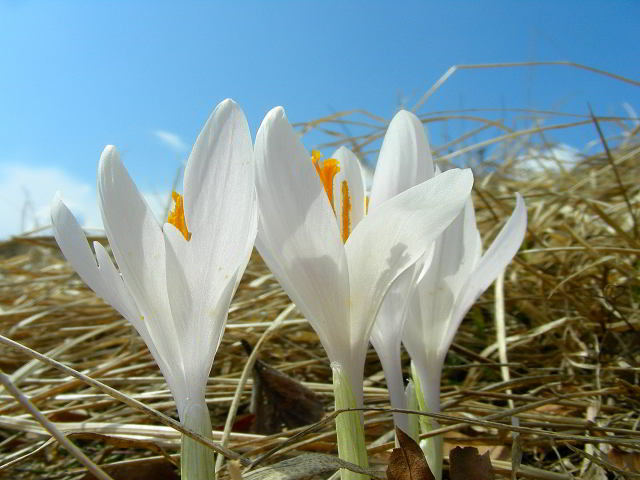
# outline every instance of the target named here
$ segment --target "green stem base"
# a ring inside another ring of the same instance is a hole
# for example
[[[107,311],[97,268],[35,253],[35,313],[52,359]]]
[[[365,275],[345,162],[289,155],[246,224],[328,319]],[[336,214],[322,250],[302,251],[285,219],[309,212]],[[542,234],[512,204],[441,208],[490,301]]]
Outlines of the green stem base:
[[[215,454],[211,449],[191,438],[183,435],[181,445],[181,480],[215,480]],[[207,438],[212,439],[212,428],[208,409],[204,401],[197,403],[189,404],[185,411],[184,426]]]
[[[357,411],[341,413],[335,418],[339,457],[343,460],[350,462],[362,467],[368,467],[368,460],[365,442],[362,412]],[[357,407],[349,379],[339,363],[333,361],[331,365],[333,372],[333,381],[336,410],[351,408]],[[356,473],[346,469],[341,469],[341,480],[369,480],[369,476]]]
[[[443,456],[443,439],[442,435],[437,435],[420,441],[420,445],[424,453],[430,468],[436,480],[442,480]],[[423,412],[433,412],[434,410],[429,408],[429,402],[425,399],[429,396],[423,389],[423,387],[418,374],[412,362],[411,370],[414,383],[416,396],[419,410]],[[419,422],[421,433],[427,433],[440,427],[439,423],[433,418],[422,415]],[[431,403],[437,403],[435,412],[439,412],[439,386],[440,378],[438,377],[435,384],[431,386],[430,396],[434,397]]]

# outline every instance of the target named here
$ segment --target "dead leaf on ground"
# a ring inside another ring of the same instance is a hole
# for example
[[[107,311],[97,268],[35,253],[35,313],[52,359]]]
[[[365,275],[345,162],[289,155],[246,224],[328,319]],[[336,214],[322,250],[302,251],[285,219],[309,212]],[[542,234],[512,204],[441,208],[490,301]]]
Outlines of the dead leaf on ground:
[[[387,480],[435,480],[422,450],[418,444],[408,435],[400,429],[396,427],[396,435],[400,446],[394,449],[391,454],[387,471]]]
[[[495,437],[481,436],[477,435],[472,429],[465,429],[462,431],[453,431],[447,433],[444,440],[443,450],[444,456],[449,456],[453,449],[461,445],[473,446],[477,448],[480,455],[489,452],[490,460],[504,460],[506,461],[511,459],[512,449],[510,445],[504,444],[495,444]],[[486,444],[482,443],[484,439],[488,440]],[[494,444],[489,443],[490,439],[494,441]]]
[[[111,476],[115,480],[180,480],[174,465],[163,459],[158,461],[137,462],[109,465],[102,465],[101,468]],[[80,480],[96,480],[92,473],[88,473]]]
[[[621,469],[633,473],[640,473],[640,452],[626,452],[616,448],[612,448],[607,455],[608,459],[612,464]]]
[[[451,452],[449,457],[450,469],[450,480],[493,480],[495,478],[488,451],[481,456],[475,447],[456,447]]]
[[[235,420],[232,426],[231,431],[235,433],[248,433],[254,431],[254,426],[256,418],[256,415],[252,413],[247,413],[245,414],[237,415]],[[224,424],[213,425],[213,430],[224,430],[225,426]]]
[[[271,367],[260,360],[256,359],[253,370],[253,382],[252,409],[255,416],[254,432],[262,434],[271,434],[281,432],[283,423],[287,428],[294,428],[311,424],[321,420],[324,416],[324,405],[315,393],[294,379]],[[246,341],[242,340],[242,344],[249,355],[253,348]]]

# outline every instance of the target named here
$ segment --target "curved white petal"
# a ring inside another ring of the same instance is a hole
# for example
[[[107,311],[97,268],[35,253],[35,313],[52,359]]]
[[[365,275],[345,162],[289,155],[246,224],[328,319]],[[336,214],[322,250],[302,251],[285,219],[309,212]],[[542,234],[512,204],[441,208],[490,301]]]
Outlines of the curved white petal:
[[[170,359],[178,370],[183,369],[181,348],[176,339],[185,330],[185,325],[175,325],[172,317],[168,298],[165,261],[165,242],[163,233],[152,212],[139,192],[122,164],[114,147],[108,145],[101,156],[99,167],[98,182],[99,203],[105,229],[112,250],[125,284],[146,323],[153,343],[164,358]]]
[[[429,179],[434,176],[434,167],[426,133],[423,125],[416,115],[405,110],[401,110],[394,117],[390,123],[382,144],[372,183],[369,206],[370,210],[383,202],[404,191]]]
[[[364,218],[352,233],[345,246],[348,261],[351,293],[351,340],[355,358],[364,358],[364,353],[380,304],[389,287],[399,274],[423,256],[435,238],[453,221],[464,205],[470,193],[473,181],[472,171],[453,169],[408,190],[381,204]]]
[[[387,292],[380,306],[377,317],[371,332],[371,342],[378,353],[389,348],[387,344],[394,343],[393,339],[396,337],[400,338],[405,320],[405,311],[409,293],[413,290],[413,286],[415,273],[415,264],[414,264],[401,273]]]
[[[359,160],[354,153],[345,147],[341,147],[330,157],[339,161],[340,165],[340,170],[335,176],[333,182],[333,193],[335,214],[342,238],[348,238],[349,235],[365,215],[365,191],[362,171]]]
[[[238,280],[247,264],[256,234],[257,210],[254,181],[253,149],[248,125],[242,110],[231,100],[225,100],[215,109],[198,137],[185,169],[184,200],[186,224],[191,236],[188,241],[173,225],[165,224],[164,229],[167,241],[167,285],[172,312],[177,324],[187,328],[182,332],[184,352],[190,352],[185,357],[186,376],[198,375],[205,382],[226,321],[228,308]]]
[[[95,241],[93,245],[98,265],[98,270],[104,282],[105,286],[113,292],[112,300],[107,301],[137,328],[145,323],[140,319],[140,313],[131,296],[125,286],[121,276],[114,266],[112,261],[104,247],[99,242]]]
[[[441,346],[446,351],[453,340],[456,331],[464,317],[475,301],[490,285],[506,267],[516,254],[524,238],[527,222],[527,213],[525,204],[520,194],[516,192],[516,206],[511,216],[487,251],[479,261],[463,287],[460,298],[456,300],[456,305],[452,315],[451,324]]]
[[[433,258],[429,266],[416,284],[416,301],[419,313],[410,317],[405,324],[406,346],[414,351],[420,348],[437,351],[444,357],[448,348],[443,350],[441,346],[450,327],[452,314],[463,287],[481,256],[481,244],[475,222],[475,216],[472,201],[469,197],[463,210],[435,242]],[[411,347],[414,343],[419,346],[421,341],[421,346]]]
[[[118,291],[118,295],[122,298],[126,298],[127,303],[132,310],[130,316],[123,314],[135,328],[147,346],[151,354],[157,363],[171,390],[176,398],[180,397],[180,392],[186,391],[185,379],[180,369],[174,365],[171,358],[166,358],[158,349],[153,341],[150,333],[147,327],[147,323],[143,320],[141,315],[128,292],[120,275],[113,264],[108,254],[102,245],[94,241],[94,248],[98,262],[100,271],[106,284]],[[114,304],[111,305],[118,309]]]
[[[120,277],[115,282],[109,268],[108,261],[112,269],[115,270],[108,257],[102,258],[100,268],[96,262],[96,258],[90,248],[84,233],[75,218],[57,194],[52,202],[51,213],[52,223],[54,235],[62,253],[82,279],[94,292],[117,310],[126,318],[135,321],[139,314],[136,306],[126,290]],[[100,254],[97,249],[99,244],[95,242],[96,253]],[[105,268],[108,270],[105,277]]]
[[[399,335],[396,335],[387,342],[387,348],[381,349],[376,349],[377,353],[382,365],[392,408],[401,409],[406,409],[407,407],[405,392],[405,388],[401,360],[401,344]],[[404,431],[408,430],[409,423],[407,414],[394,411],[393,416],[395,425]],[[391,342],[393,348],[388,347]]]
[[[370,340],[377,353],[382,365],[390,397],[392,407],[400,409],[406,408],[406,401],[401,362],[401,342],[406,316],[406,308],[409,294],[414,290],[416,263],[399,275],[390,287],[385,296],[378,312],[377,317],[372,329]],[[394,413],[394,423],[405,432],[408,428],[408,419],[406,414]]]
[[[256,181],[259,208],[258,231],[256,246],[262,257],[285,290],[317,332],[323,345],[332,361],[343,361],[349,345],[349,288],[346,257],[336,221],[324,190],[307,153],[287,120],[283,108],[279,107],[270,111],[263,121],[257,134],[255,147]]]

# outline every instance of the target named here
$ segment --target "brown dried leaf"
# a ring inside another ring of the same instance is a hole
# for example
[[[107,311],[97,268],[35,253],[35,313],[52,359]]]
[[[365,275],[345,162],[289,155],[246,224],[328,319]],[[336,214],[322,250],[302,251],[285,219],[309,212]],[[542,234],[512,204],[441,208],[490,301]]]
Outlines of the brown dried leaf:
[[[456,447],[451,451],[449,459],[450,467],[450,480],[493,480],[495,478],[488,451],[479,456],[478,450],[474,447]]]
[[[115,480],[179,480],[179,476],[176,472],[175,467],[164,459],[160,461],[152,461],[128,463],[111,465],[102,465],[101,467]],[[95,480],[95,478],[91,473],[87,473],[81,480]]]
[[[253,373],[254,386],[252,402],[255,416],[254,432],[264,434],[270,434],[280,432],[283,424],[290,428],[294,428],[314,423],[324,418],[324,406],[317,395],[299,382],[271,367],[257,359],[254,364]],[[242,340],[243,347],[250,354],[252,348],[246,341]]]
[[[611,463],[622,470],[632,473],[640,473],[640,452],[626,452],[614,447],[608,453],[608,458]]]
[[[235,433],[245,433],[254,432],[254,424],[256,419],[256,415],[252,413],[247,413],[245,414],[237,415],[235,420],[232,426],[231,431]],[[225,426],[224,424],[213,425],[213,430],[224,430]]]
[[[449,456],[452,450],[460,445],[473,445],[478,449],[478,453],[481,455],[488,451],[491,460],[510,460],[512,455],[512,448],[510,445],[500,444],[490,444],[488,441],[486,445],[479,444],[479,436],[471,429],[467,429],[464,431],[452,431],[447,433],[444,441],[443,450],[444,456]]]
[[[390,457],[387,472],[387,480],[435,480],[426,460],[423,452],[419,446],[412,438],[396,426],[396,434],[400,447],[393,450]]]

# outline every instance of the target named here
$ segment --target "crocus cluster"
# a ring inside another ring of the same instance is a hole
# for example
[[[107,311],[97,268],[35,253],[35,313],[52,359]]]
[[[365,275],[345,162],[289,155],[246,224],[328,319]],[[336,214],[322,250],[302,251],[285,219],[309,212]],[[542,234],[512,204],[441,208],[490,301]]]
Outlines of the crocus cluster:
[[[466,311],[515,254],[524,233],[527,215],[519,195],[515,212],[487,253],[483,257],[470,197],[474,177],[469,169],[435,170],[422,124],[415,115],[401,110],[393,119],[384,138],[370,196],[366,192],[358,158],[344,146],[325,159],[317,152],[307,153],[281,107],[271,110],[262,122],[253,146],[245,115],[233,101],[227,99],[217,106],[197,139],[185,168],[183,194],[173,193],[174,206],[165,223],[159,224],[122,164],[114,147],[106,147],[100,159],[98,174],[99,204],[108,240],[117,265],[98,241],[91,249],[82,230],[58,195],[51,208],[54,233],[62,252],[89,287],[127,318],[144,340],[164,376],[176,402],[180,421],[188,428],[211,438],[211,424],[205,400],[206,383],[226,323],[228,308],[255,245],[268,267],[317,333],[333,367],[336,409],[362,406],[364,361],[370,338],[381,358],[394,406],[405,406],[399,351],[402,340],[413,358],[425,404],[432,411],[439,411],[440,370],[454,334]],[[340,457],[365,467],[367,463],[361,413],[347,412],[336,417]],[[184,436],[181,465],[183,478],[214,478],[212,451]],[[396,422],[406,430],[406,417],[396,416]],[[343,470],[343,478],[363,477]]]
[[[391,287],[378,313],[378,317],[371,334],[371,342],[379,355],[387,382],[392,406],[399,409],[407,408],[400,359],[401,343],[405,345],[417,375],[416,382],[421,397],[418,401],[424,411],[440,413],[440,380],[445,358],[456,332],[464,317],[473,304],[505,268],[517,252],[524,238],[527,220],[526,209],[522,197],[516,193],[516,208],[488,250],[482,255],[482,242],[476,224],[472,197],[466,198],[464,207],[431,246],[427,254],[401,275]],[[425,131],[419,119],[410,112],[399,112],[392,121],[381,151],[371,192],[372,203],[383,192],[383,199],[394,196],[429,178],[439,178],[442,174],[433,164]],[[430,438],[425,448],[431,469],[437,480],[442,476],[442,439],[438,436]],[[395,154],[387,156],[385,148],[388,137],[394,128],[401,129],[406,140],[394,148]],[[395,424],[404,430],[409,431],[407,415],[395,413]],[[428,429],[436,428],[438,423],[433,420],[421,423]],[[396,178],[392,183],[389,177]]]

